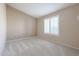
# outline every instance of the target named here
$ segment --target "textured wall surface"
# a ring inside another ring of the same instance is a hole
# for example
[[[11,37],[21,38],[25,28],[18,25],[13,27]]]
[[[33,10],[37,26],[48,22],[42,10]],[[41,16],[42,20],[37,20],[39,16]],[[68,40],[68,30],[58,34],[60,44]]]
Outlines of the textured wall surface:
[[[9,6],[7,6],[7,28],[8,26],[7,31],[7,36],[8,34],[7,39],[9,40],[13,40],[17,38],[23,38],[28,36],[35,35],[36,29],[36,19],[28,15],[24,14],[24,13],[17,10]]]

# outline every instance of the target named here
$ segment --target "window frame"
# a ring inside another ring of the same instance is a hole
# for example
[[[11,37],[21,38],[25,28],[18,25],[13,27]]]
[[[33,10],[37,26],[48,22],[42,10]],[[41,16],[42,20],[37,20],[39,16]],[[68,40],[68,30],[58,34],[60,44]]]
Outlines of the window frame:
[[[48,18],[45,18],[43,22],[44,24],[45,19],[48,19],[49,21],[49,33],[45,33],[45,28],[43,28],[43,33],[46,34],[55,35],[59,35],[59,15],[54,15],[56,16],[52,16]],[[51,31],[51,27],[52,29],[51,24],[51,20],[53,17],[57,17],[58,19],[58,25],[57,23],[58,27],[57,34],[53,31],[52,33]]]

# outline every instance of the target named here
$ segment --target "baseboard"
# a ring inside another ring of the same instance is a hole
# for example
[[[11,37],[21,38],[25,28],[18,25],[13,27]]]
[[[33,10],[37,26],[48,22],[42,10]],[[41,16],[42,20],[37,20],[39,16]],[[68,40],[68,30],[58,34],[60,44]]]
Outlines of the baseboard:
[[[10,40],[5,41],[7,42],[7,43],[16,41],[19,40],[17,41],[28,39],[35,37],[36,36],[28,36],[26,37],[18,38],[14,38]]]

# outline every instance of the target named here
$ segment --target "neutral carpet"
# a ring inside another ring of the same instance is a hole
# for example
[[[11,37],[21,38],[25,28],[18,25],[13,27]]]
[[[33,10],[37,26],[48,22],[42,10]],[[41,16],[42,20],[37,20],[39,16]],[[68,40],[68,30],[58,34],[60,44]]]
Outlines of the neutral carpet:
[[[9,41],[7,42],[4,50],[2,55],[5,56],[62,56],[65,55],[63,56],[70,55],[79,55],[79,51],[71,48],[64,47],[54,44],[51,43],[47,41],[37,38],[30,38],[26,39],[27,38],[23,39],[16,39],[18,40]]]

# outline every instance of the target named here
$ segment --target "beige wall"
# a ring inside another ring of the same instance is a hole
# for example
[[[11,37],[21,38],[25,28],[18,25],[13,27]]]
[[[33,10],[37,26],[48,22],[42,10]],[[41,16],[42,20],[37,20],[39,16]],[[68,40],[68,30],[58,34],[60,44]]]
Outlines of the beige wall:
[[[0,56],[2,52],[5,44],[6,36],[6,9],[5,4],[1,4],[0,2]]]
[[[74,5],[76,6],[72,6],[61,10],[54,13],[51,13],[50,15],[42,17],[38,19],[38,26],[37,30],[38,32],[38,36],[45,38],[44,39],[54,43],[62,44],[67,46],[75,48],[79,48],[79,5]],[[47,17],[53,16],[54,15],[59,15],[59,33],[60,31],[59,36],[51,35],[45,35],[43,32],[43,19]]]
[[[8,26],[7,32],[7,36],[8,34],[7,39],[9,40],[13,40],[17,38],[23,38],[31,35],[35,35],[36,29],[35,31],[36,27],[36,22],[35,18],[32,17],[23,13],[24,12],[21,12],[9,6],[7,6],[7,28]]]

